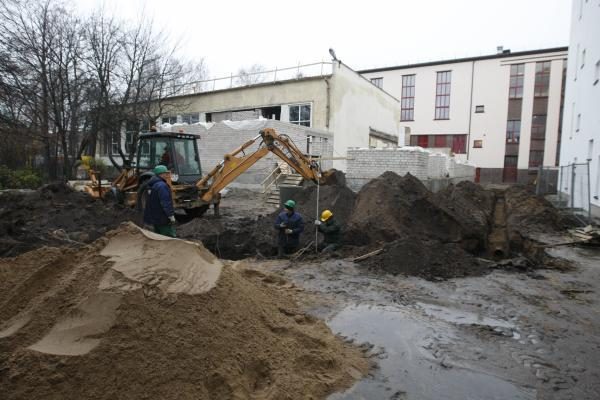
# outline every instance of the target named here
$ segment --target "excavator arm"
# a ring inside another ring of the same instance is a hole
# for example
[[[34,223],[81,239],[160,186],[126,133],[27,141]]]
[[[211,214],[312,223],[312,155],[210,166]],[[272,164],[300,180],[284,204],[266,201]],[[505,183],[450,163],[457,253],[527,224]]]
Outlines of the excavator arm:
[[[242,145],[229,154],[203,178],[197,182],[196,186],[203,191],[202,200],[208,202],[224,188],[266,155],[271,152],[278,156],[304,178],[317,183],[322,183],[324,177],[317,162],[305,156],[287,135],[279,135],[273,128],[265,128],[255,137]],[[248,155],[244,152],[259,140],[258,139],[262,139],[258,149]]]

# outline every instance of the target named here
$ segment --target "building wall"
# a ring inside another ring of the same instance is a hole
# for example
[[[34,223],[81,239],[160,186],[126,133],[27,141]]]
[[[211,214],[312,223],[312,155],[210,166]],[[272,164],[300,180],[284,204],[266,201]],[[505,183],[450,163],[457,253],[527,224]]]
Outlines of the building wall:
[[[556,162],[556,149],[558,140],[563,61],[566,57],[566,51],[560,50],[506,54],[462,61],[443,63],[430,63],[436,65],[410,66],[403,66],[391,69],[363,73],[367,79],[383,77],[382,88],[402,101],[402,75],[415,75],[414,121],[400,121],[401,131],[407,129],[413,138],[419,135],[467,135],[466,152],[464,157],[477,167],[494,170],[489,173],[482,173],[482,177],[502,180],[502,173],[497,174],[504,169],[510,76],[511,64],[525,64],[524,88],[520,130],[521,138],[518,148],[518,166],[521,174],[528,175],[533,106],[536,62],[550,60],[551,64],[550,82],[544,155],[544,165],[554,166]],[[437,72],[452,70],[450,104],[449,120],[435,120],[435,108]],[[481,148],[474,148],[475,141],[481,141]],[[484,106],[483,112],[477,112],[477,106]]]
[[[330,93],[331,97],[330,108],[331,115],[330,130],[335,131],[334,150],[334,155],[345,157],[349,147],[369,147],[369,134],[372,129],[391,135],[399,136],[399,146],[404,144],[404,136],[399,134],[399,116],[400,109],[398,100],[384,91],[376,87],[370,82],[340,62],[334,65],[333,75],[330,84]],[[338,169],[346,170],[346,160],[335,160],[333,166]]]
[[[600,58],[600,2],[596,0],[574,0],[571,19],[572,23],[567,73],[562,135],[560,154],[560,164],[564,166],[575,162],[580,163],[586,163],[589,159],[590,167],[591,201],[593,206],[600,208]],[[599,208],[592,209],[599,215]]]
[[[326,85],[322,77],[302,79],[295,81],[288,81],[257,85],[212,92],[207,92],[195,95],[184,96],[176,100],[184,105],[189,112],[212,113],[272,106],[306,103],[312,104],[311,127],[319,129],[327,129],[326,113],[327,101]]]

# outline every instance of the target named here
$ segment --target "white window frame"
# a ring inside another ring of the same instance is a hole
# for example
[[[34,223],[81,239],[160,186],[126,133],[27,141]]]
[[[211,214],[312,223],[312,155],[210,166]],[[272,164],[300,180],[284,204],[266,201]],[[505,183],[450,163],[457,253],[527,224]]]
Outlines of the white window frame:
[[[371,78],[370,80],[372,84],[381,89],[383,89],[383,77],[374,77],[376,78]]]
[[[200,114],[198,113],[186,113],[188,114],[183,114],[181,117],[181,122],[190,125],[196,123],[200,121]],[[194,123],[193,121],[195,117],[196,121]]]
[[[308,122],[308,126],[306,127],[312,127],[312,115],[313,117],[312,108],[312,103],[300,103],[296,104],[292,104],[288,105],[288,121],[289,123],[301,126],[305,126],[307,125],[302,125],[302,122]],[[301,119],[301,107],[303,106],[308,106],[309,108],[309,120]],[[294,107],[298,107],[298,120],[292,120],[291,117],[291,109]]]
[[[120,138],[121,140],[121,136],[120,134],[116,135],[112,134],[114,135],[111,135],[111,144],[110,149],[111,155],[119,155],[118,149]],[[114,137],[117,136],[116,138]]]

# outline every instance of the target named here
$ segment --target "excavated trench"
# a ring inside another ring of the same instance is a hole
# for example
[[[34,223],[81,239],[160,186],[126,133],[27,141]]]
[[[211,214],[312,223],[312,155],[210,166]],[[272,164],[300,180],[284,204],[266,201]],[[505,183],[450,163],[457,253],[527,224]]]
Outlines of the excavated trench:
[[[507,233],[506,220],[506,204],[503,192],[501,191],[495,191],[493,212],[490,224],[490,231],[487,242],[487,257],[495,260],[499,260],[512,257]]]

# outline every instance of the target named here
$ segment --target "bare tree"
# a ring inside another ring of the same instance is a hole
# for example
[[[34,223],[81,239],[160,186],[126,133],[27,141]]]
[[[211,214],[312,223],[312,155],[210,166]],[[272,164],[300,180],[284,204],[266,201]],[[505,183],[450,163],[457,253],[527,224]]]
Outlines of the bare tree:
[[[68,179],[73,173],[82,154],[107,154],[114,166],[120,169],[131,162],[130,156],[135,153],[138,132],[142,121],[147,121],[146,128],[166,113],[180,112],[186,109],[186,103],[176,96],[183,93],[190,82],[205,78],[206,67],[202,61],[194,63],[182,59],[165,34],[156,30],[150,20],[143,18],[134,24],[120,20],[100,9],[84,20],[78,17],[59,0],[31,0],[26,3],[18,0],[4,0],[0,9],[0,142],[3,150],[10,146],[17,146],[30,156],[18,158],[31,160],[42,152],[50,178],[56,177],[59,170]],[[127,149],[122,148],[124,128],[129,124],[137,127]],[[0,163],[5,162],[13,153],[0,151]]]
[[[240,68],[237,73],[238,77],[236,81],[240,85],[250,85],[260,83],[265,81],[265,74],[266,68],[262,65],[258,64],[254,64],[248,67]]]

